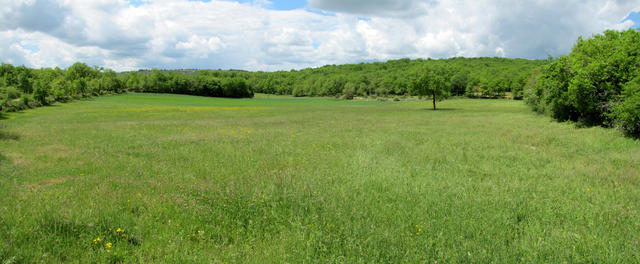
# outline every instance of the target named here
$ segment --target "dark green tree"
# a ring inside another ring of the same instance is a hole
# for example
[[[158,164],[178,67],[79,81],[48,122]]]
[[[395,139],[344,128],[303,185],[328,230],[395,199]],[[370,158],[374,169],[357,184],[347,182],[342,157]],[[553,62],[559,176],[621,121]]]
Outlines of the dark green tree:
[[[442,68],[426,68],[422,73],[418,79],[413,83],[412,90],[412,94],[416,95],[425,96],[431,96],[433,104],[433,110],[436,110],[436,102],[444,99],[449,96],[449,91],[447,81],[448,78],[446,70]]]

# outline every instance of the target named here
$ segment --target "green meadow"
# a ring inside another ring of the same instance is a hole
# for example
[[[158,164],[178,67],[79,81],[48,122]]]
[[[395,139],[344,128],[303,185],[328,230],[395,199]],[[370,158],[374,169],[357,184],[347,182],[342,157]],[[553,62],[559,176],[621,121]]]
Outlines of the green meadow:
[[[5,114],[0,120],[0,263],[425,263],[640,263],[640,143],[610,128],[581,128],[533,113],[523,102],[510,100],[454,99],[438,103],[439,110],[433,112],[430,101],[351,101],[326,98],[299,98],[258,94],[254,99],[227,99],[177,95],[136,93],[102,97]]]

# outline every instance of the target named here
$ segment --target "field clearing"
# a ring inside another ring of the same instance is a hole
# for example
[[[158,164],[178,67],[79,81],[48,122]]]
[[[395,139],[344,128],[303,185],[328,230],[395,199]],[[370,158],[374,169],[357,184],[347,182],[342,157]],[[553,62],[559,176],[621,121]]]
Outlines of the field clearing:
[[[431,111],[431,101],[384,102],[260,95],[253,99],[229,99],[160,94],[125,94],[7,114],[0,125],[0,262],[170,262],[174,263],[229,262],[268,263],[431,263],[486,262],[507,263],[611,262],[640,263],[640,141],[623,137],[617,130],[598,128],[579,129],[534,113],[520,101],[456,99],[438,102],[439,111]]]

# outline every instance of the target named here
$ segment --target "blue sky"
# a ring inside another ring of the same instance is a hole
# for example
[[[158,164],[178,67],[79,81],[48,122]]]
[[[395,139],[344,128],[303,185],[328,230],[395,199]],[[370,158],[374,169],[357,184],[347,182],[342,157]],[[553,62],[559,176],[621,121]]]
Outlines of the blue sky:
[[[307,2],[303,0],[304,1],[298,0],[280,0],[278,1],[270,1],[271,3],[270,5],[266,5],[266,7],[271,9],[278,10],[288,10],[304,8],[307,6]],[[238,2],[248,3],[252,3],[254,1],[248,0],[242,0]]]
[[[77,61],[118,70],[131,70],[143,68],[197,68],[208,69],[285,70],[334,64],[353,63],[405,58],[433,58],[493,56],[538,59],[567,54],[579,36],[589,37],[608,29],[623,29],[640,27],[640,5],[639,1],[583,0],[542,0],[516,1],[504,6],[504,0],[468,0],[448,1],[426,0],[155,0],[31,0],[4,1],[0,11],[0,62],[37,67],[66,67]]]
[[[624,19],[623,20],[629,19],[633,21],[634,21],[633,29],[634,28],[640,28],[640,12],[632,12],[631,14]]]
[[[307,1],[303,0],[281,0],[273,1],[268,1],[272,4],[265,5],[265,7],[270,9],[277,10],[290,10],[304,8],[307,6]],[[147,0],[130,0],[130,3],[135,6],[139,6],[143,4],[147,3]],[[257,1],[251,0],[240,0],[234,2],[247,3],[251,4]],[[211,0],[188,0],[192,1],[211,2]],[[232,0],[224,0],[227,1],[234,1]]]

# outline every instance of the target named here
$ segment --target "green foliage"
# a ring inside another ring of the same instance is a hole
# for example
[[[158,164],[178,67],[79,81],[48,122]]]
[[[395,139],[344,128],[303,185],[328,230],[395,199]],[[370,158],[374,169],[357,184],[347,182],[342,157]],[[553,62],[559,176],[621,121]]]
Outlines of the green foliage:
[[[467,84],[469,76],[469,72],[462,72],[462,71],[453,75],[450,82],[451,84],[451,95],[460,96],[465,94]]]
[[[608,30],[587,40],[580,38],[569,55],[558,58],[551,63],[545,66],[535,80],[535,84],[528,86],[527,101],[535,111],[548,114],[560,121],[572,120],[586,126],[611,126],[615,123],[620,123],[613,119],[622,115],[618,114],[612,115],[612,108],[623,94],[623,86],[633,78],[640,65],[640,32],[635,30],[619,31]]]
[[[636,78],[625,85],[619,102],[615,103],[611,110],[610,117],[613,120],[614,126],[622,130],[626,135],[637,138],[640,138],[640,74],[638,74]]]
[[[67,70],[66,75],[68,80],[71,81],[82,79],[86,79],[95,78],[98,74],[98,72],[96,68],[92,68],[87,65],[87,64],[79,62],[77,62],[70,66]]]
[[[70,100],[93,96],[122,93],[128,91],[159,93],[170,93],[237,98],[253,96],[253,89],[247,80],[247,76],[233,72],[200,71],[195,74],[189,71],[164,71],[156,69],[149,71],[130,72],[119,74],[112,70],[89,66],[84,63],[77,62],[65,70],[59,68],[31,69],[21,66],[15,67],[9,64],[0,64],[0,105],[9,111],[19,110],[49,104],[53,102],[65,102]]]
[[[9,86],[8,88],[7,86],[5,91],[6,95],[5,98],[10,100],[19,98],[21,95],[20,91],[16,88],[12,86]]]
[[[228,78],[223,80],[221,84],[223,97],[241,98],[248,97],[253,97],[254,94],[248,83],[244,79],[240,78]]]
[[[436,102],[444,99],[449,96],[449,84],[446,82],[450,79],[448,71],[444,68],[439,67],[437,68],[427,68],[422,71],[419,78],[415,81],[411,87],[411,95],[427,96],[431,96],[433,103],[433,109],[436,110]]]
[[[441,60],[403,59],[384,62],[335,65],[299,70],[271,72],[263,72],[191,70],[140,70],[136,72],[117,73],[112,70],[89,66],[80,62],[75,63],[67,69],[29,69],[23,66],[15,67],[9,64],[0,64],[0,87],[16,87],[21,94],[31,95],[39,105],[66,101],[91,96],[120,93],[127,91],[154,93],[171,93],[220,97],[252,97],[255,92],[284,95],[305,96],[331,96],[351,99],[355,97],[404,96],[410,92],[421,70],[425,68],[446,68],[447,76],[436,81],[446,83],[446,94],[459,95],[465,94],[465,87],[479,88],[474,92],[466,94],[471,96],[496,98],[504,96],[506,92],[520,88],[516,79],[520,78],[521,72],[530,70],[546,63],[545,61],[534,61],[519,59],[487,58],[453,58]],[[3,98],[1,103],[8,106],[14,103],[7,97]],[[21,107],[8,107],[8,109],[17,109]],[[26,104],[30,107],[36,104]]]
[[[479,89],[486,92],[476,94],[477,97],[500,97],[513,89],[518,89],[522,90],[517,81],[521,78],[522,72],[528,72],[549,62],[536,60],[493,58],[452,58],[437,60],[410,59],[392,60],[383,62],[337,65],[329,65],[317,68],[312,68],[300,70],[269,72],[241,73],[249,82],[256,92],[272,94],[290,94],[296,96],[341,96],[345,98],[352,98],[356,96],[367,96],[371,95],[382,96],[404,95],[409,93],[418,72],[425,68],[446,68],[448,72],[447,87],[449,93],[453,95],[464,95],[467,87],[474,87],[468,84],[473,80],[482,80],[481,86],[477,81]],[[501,87],[491,87],[496,83]]]
[[[33,96],[36,101],[41,105],[47,105],[48,103],[47,97],[49,96],[49,91],[51,90],[50,85],[48,82],[41,80],[36,80],[34,84],[34,91]]]

